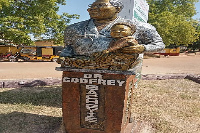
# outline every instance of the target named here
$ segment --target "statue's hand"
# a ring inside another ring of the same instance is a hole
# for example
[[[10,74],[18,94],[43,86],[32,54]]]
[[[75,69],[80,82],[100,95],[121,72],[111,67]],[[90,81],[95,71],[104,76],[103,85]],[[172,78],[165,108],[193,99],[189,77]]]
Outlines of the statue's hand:
[[[136,41],[135,38],[131,37],[133,36],[130,36],[123,38],[126,39],[128,44],[131,46],[132,44],[132,46],[137,45],[138,45],[137,39]]]
[[[121,51],[122,53],[131,54],[136,53],[140,53],[144,52],[145,48],[143,45],[136,45],[134,46],[130,46],[122,48]]]
[[[131,36],[127,36],[129,37],[125,37],[120,39],[113,42],[110,43],[112,44],[110,44],[108,49],[103,51],[103,53],[107,53],[116,51],[117,50],[122,49],[128,46],[133,46],[138,45],[138,42]]]

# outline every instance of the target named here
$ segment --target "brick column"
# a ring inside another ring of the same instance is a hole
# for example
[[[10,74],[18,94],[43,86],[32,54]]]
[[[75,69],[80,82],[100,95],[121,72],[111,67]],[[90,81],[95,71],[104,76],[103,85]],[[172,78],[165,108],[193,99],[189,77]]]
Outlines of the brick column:
[[[62,82],[62,91],[63,119],[65,128],[68,133],[129,133],[132,128],[130,121],[131,113],[131,105],[133,90],[134,92],[135,75],[133,72],[127,71],[119,71],[97,70],[71,69],[67,68],[55,68],[59,71],[63,71]]]

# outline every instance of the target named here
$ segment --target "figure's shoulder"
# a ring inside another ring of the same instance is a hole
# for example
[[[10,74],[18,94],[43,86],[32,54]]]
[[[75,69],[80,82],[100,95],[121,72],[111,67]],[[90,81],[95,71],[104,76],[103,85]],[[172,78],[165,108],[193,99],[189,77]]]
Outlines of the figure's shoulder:
[[[116,20],[115,23],[127,23],[134,24],[135,26],[136,22],[134,20],[126,19],[119,16]]]
[[[137,20],[134,21],[138,21],[136,23],[136,29],[145,30],[156,30],[156,28],[152,25],[146,22],[142,22]]]

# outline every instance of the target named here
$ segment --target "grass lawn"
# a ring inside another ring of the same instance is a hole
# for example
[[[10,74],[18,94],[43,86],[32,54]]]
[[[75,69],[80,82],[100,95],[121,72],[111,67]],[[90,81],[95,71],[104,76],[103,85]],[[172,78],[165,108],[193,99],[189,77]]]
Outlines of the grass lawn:
[[[14,89],[16,88],[10,89],[0,89],[0,133],[55,133],[59,128],[61,124],[62,120],[62,116],[61,93],[61,88],[60,86],[58,87],[42,87],[28,88]]]
[[[171,80],[145,80],[141,81],[139,87],[135,90],[134,95],[133,107],[132,109],[133,113],[134,121],[140,121],[148,124],[154,129],[155,133],[200,133],[200,84],[194,82],[189,80],[183,79]],[[0,88],[0,133],[54,133],[59,130],[62,121],[61,88],[59,85],[54,87],[46,87],[24,88],[17,89],[13,88],[5,89]]]
[[[186,79],[172,79],[168,80],[144,80],[140,83],[140,87],[134,92],[135,98],[133,103],[133,107],[132,111],[134,112],[133,116],[135,121],[141,121],[150,124],[154,129],[155,133],[200,133],[200,84],[194,82]]]

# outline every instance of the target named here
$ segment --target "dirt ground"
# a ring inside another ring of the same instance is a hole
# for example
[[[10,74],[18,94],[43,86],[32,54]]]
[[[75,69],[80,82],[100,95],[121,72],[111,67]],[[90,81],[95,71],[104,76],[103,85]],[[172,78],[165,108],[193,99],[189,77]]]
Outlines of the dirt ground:
[[[200,74],[200,55],[191,55],[189,56],[183,55],[179,56],[172,56],[168,57],[154,58],[144,59],[143,62],[143,67],[142,74],[158,74],[162,75],[171,74]],[[0,62],[0,79],[23,79],[44,78],[61,78],[62,74],[62,72],[58,71],[55,70],[55,67],[59,67],[60,65],[54,62]]]

